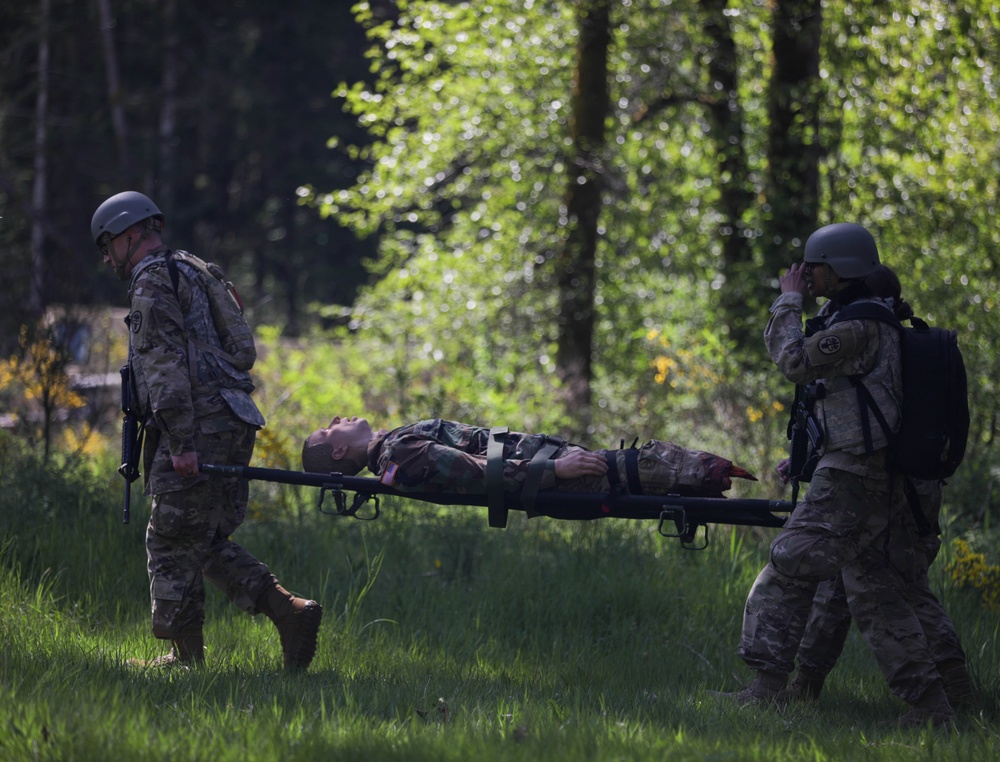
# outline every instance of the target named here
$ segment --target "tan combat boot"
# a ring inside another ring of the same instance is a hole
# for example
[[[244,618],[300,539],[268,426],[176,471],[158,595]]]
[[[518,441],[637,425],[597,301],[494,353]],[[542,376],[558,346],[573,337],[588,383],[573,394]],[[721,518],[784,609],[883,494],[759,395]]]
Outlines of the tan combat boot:
[[[319,603],[294,596],[276,584],[262,595],[257,602],[258,607],[277,627],[282,648],[285,669],[296,670],[305,670],[311,662],[316,650],[318,631],[322,616],[322,608]]]
[[[203,634],[201,630],[193,630],[181,634],[171,640],[172,647],[170,652],[150,660],[130,659],[127,663],[131,666],[145,668],[152,668],[187,667],[203,664],[205,659]]]
[[[753,704],[783,708],[786,702],[786,688],[787,676],[780,674],[757,671],[753,679],[741,691],[729,692],[723,692],[709,691],[709,694],[734,703],[741,707]]]

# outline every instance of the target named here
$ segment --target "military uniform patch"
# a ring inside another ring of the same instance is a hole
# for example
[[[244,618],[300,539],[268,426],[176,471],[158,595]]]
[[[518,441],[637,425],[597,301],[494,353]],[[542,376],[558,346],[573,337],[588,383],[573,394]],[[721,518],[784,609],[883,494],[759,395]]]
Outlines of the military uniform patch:
[[[380,479],[381,483],[387,486],[393,486],[394,478],[398,469],[398,465],[393,462],[389,462],[386,467]]]
[[[137,333],[140,331],[142,324],[142,313],[138,310],[134,310],[129,317],[128,322],[129,329],[133,333]]]
[[[840,340],[837,336],[825,336],[818,342],[817,346],[820,352],[827,355],[831,355],[835,354],[841,350],[842,344]]]

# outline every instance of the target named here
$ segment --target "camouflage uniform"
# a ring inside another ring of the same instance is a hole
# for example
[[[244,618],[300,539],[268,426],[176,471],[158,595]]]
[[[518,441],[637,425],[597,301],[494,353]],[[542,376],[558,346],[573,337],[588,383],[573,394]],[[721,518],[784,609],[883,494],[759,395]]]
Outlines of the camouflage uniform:
[[[373,437],[368,449],[368,469],[386,484],[401,491],[486,494],[486,456],[490,429],[441,419],[432,419],[417,422]],[[682,487],[718,493],[730,461],[708,453],[687,449],[671,443],[652,440],[642,445],[638,452],[639,480],[644,493],[655,494]],[[505,492],[518,493],[524,485],[531,459],[545,444],[546,436],[509,432],[503,441],[503,480]],[[567,480],[556,478],[553,461],[583,447],[565,442],[546,464],[539,489],[579,492],[608,492],[610,487],[607,477],[583,477]],[[619,467],[621,485],[627,492],[628,486],[623,451],[610,451]]]
[[[170,456],[196,451],[200,461],[245,466],[250,460],[257,431],[265,422],[249,395],[253,388],[248,372],[238,370],[204,346],[221,347],[204,289],[194,285],[200,276],[194,268],[180,263],[176,291],[166,261],[167,249],[156,249],[135,266],[130,283],[130,353],[136,397],[148,424],[143,456],[146,494],[152,494],[152,510],[146,533],[153,633],[168,640],[184,632],[201,629],[204,619],[204,578],[219,587],[237,606],[251,614],[257,613],[256,600],[277,582],[267,567],[229,537],[243,522],[249,493],[245,480],[181,475],[174,471]]]
[[[913,582],[906,587],[906,594],[920,622],[927,640],[931,657],[943,678],[949,699],[953,704],[971,700],[971,689],[966,664],[966,657],[953,622],[929,586],[928,571],[942,544],[935,530],[917,538],[914,544],[916,572]],[[813,686],[817,694],[823,681],[835,665],[843,649],[852,619],[843,580],[838,576],[820,584],[814,597],[811,611],[797,655],[798,669],[807,677],[802,686]],[[941,504],[941,482],[913,480],[921,510],[928,524],[936,530]],[[914,524],[891,536],[899,541],[911,541],[910,535],[916,528]],[[910,506],[905,503],[899,513],[909,526]],[[904,502],[907,498],[899,489],[897,496]]]
[[[795,383],[822,382],[828,392],[815,411],[827,431],[827,443],[807,493],[771,546],[770,561],[758,576],[747,599],[738,653],[746,663],[761,673],[786,677],[791,671],[818,583],[840,574],[858,624],[894,694],[912,705],[943,694],[941,680],[929,654],[925,634],[904,591],[916,574],[912,543],[888,543],[893,527],[901,527],[901,502],[890,500],[884,445],[879,425],[872,420],[871,434],[880,448],[866,455],[861,432],[860,408],[846,377],[862,374],[891,426],[898,420],[898,400],[901,394],[899,341],[892,329],[874,321],[844,321],[805,337],[802,325],[802,293],[791,292],[780,295],[773,305],[764,338],[771,357],[784,376]]]

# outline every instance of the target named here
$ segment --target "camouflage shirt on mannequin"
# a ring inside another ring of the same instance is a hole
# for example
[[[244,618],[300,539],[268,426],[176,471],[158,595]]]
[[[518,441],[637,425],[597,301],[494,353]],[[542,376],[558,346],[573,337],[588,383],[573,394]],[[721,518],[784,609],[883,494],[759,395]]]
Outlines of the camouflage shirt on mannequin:
[[[442,419],[431,419],[417,422],[374,436],[368,448],[368,469],[386,484],[401,491],[482,494],[486,492],[486,455],[490,429]],[[710,453],[684,448],[672,443],[652,440],[639,447],[638,456],[639,479],[645,494],[659,494],[681,487],[713,494],[723,491],[733,467],[731,461]],[[546,442],[545,435],[508,432],[503,445],[503,472],[504,492],[518,492],[524,484],[531,459]],[[587,449],[573,443],[564,443],[546,464],[539,489],[544,490],[603,493],[610,489],[607,477],[556,478],[553,460],[564,456],[573,449]],[[616,451],[622,485],[627,486],[623,450]]]

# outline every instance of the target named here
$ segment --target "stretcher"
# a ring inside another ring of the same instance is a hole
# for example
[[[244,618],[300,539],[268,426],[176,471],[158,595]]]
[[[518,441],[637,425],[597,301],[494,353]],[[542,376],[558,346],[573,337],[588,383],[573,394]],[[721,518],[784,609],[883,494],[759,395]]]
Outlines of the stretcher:
[[[561,520],[590,520],[607,518],[657,520],[659,535],[678,539],[686,547],[700,549],[708,544],[708,525],[713,524],[781,528],[793,507],[790,501],[742,498],[706,497],[677,494],[645,495],[551,491],[538,491],[532,505],[525,505],[518,494],[505,493],[501,502],[490,501],[486,494],[421,492],[403,492],[383,484],[379,479],[343,475],[339,473],[316,473],[244,466],[199,464],[200,471],[221,476],[320,488],[318,509],[325,514],[372,521],[380,516],[380,496],[387,495],[436,504],[488,507],[490,527],[505,527],[509,510],[523,510],[530,516],[544,516]]]

